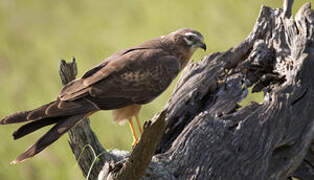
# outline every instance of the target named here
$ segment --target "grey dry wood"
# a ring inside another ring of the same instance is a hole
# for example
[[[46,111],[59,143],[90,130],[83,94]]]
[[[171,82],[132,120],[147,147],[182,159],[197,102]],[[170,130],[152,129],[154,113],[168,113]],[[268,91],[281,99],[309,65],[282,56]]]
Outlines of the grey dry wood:
[[[144,133],[142,138],[146,141],[147,145],[138,145],[131,155],[119,150],[108,152],[100,149],[102,163],[98,163],[92,179],[96,179],[99,167],[104,165],[99,175],[99,179],[131,179],[139,179],[152,155],[151,151],[158,141],[159,134],[163,134],[162,139],[142,179],[257,179],[286,179],[290,176],[296,176],[302,179],[313,179],[314,175],[313,161],[314,153],[311,143],[314,132],[314,76],[312,72],[314,68],[314,13],[309,3],[301,7],[293,20],[291,14],[293,0],[284,0],[284,9],[262,8],[253,30],[245,40],[236,47],[224,52],[214,53],[206,57],[198,63],[192,63],[184,71],[172,95],[163,112],[167,123],[166,127],[150,128],[153,133]],[[254,103],[240,109],[238,103],[246,97],[250,86],[256,91],[264,91],[265,95],[264,102],[260,104]],[[163,117],[156,116],[154,122],[164,121]],[[140,158],[141,153],[147,146],[151,148]],[[87,175],[86,168],[82,168],[83,174]],[[158,138],[149,140],[154,137],[156,132]],[[91,163],[87,158],[88,167]]]
[[[285,179],[292,174],[300,164],[308,150],[309,145],[313,137],[314,127],[313,121],[314,117],[313,109],[314,95],[314,78],[311,72],[314,68],[314,45],[313,40],[314,16],[309,3],[300,9],[296,20],[289,19],[283,14],[292,14],[279,9],[274,9],[263,7],[251,34],[237,47],[226,52],[213,54],[203,59],[200,63],[191,65],[178,85],[168,105],[170,113],[168,117],[168,125],[164,136],[157,152],[167,154],[169,167],[167,168],[179,179]],[[252,86],[257,91],[263,89],[265,94],[265,98],[262,104],[253,103],[239,110],[237,103],[247,95],[247,86]],[[224,82],[214,91],[216,85],[212,82],[219,78],[219,74],[222,74]],[[223,69],[227,69],[229,72],[225,77]],[[285,1],[285,3],[292,5],[292,1]]]

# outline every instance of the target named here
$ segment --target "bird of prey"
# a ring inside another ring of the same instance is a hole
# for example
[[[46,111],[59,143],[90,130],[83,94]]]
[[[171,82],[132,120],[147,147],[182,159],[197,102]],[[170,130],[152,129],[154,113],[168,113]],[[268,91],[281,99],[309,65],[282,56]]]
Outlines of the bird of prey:
[[[197,48],[207,49],[203,40],[203,36],[197,31],[187,28],[183,28],[166,35],[148,41],[134,47],[122,50],[105,59],[104,61],[84,74],[81,78],[73,81],[65,85],[55,100],[34,110],[19,112],[3,118],[0,122],[0,125],[27,122],[13,133],[14,139],[18,139],[43,127],[49,125],[54,124],[54,126],[35,143],[19,156],[11,163],[18,163],[37,154],[43,150],[80,121],[97,111],[104,110],[113,110],[113,119],[118,122],[129,121],[133,136],[133,138],[135,134],[131,117],[135,116],[138,123],[138,115],[141,105],[150,102],[163,92],[177,75],[187,64],[190,58]]]

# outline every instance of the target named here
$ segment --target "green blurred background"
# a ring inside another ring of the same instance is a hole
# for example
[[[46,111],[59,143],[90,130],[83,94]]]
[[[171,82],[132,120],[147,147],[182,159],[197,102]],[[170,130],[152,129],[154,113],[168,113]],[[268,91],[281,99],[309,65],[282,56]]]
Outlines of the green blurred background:
[[[281,7],[282,1],[261,0],[257,1],[247,0],[229,0],[221,1],[199,0],[195,1],[189,0],[172,1],[166,0],[151,1],[145,0],[124,1],[120,0],[107,1],[85,0],[50,1],[34,0],[23,1],[13,0],[0,0],[0,113],[0,117],[19,111],[31,109],[55,99],[61,87],[61,83],[58,74],[59,62],[61,58],[69,59],[73,56],[77,57],[79,76],[100,62],[115,51],[135,45],[144,41],[170,32],[182,27],[188,27],[201,31],[209,48],[206,53],[199,51],[191,58],[196,61],[207,54],[216,51],[224,51],[240,43],[250,32],[254,24],[260,8],[262,4],[274,7]],[[83,179],[78,167],[67,142],[68,136],[66,135],[39,155],[18,165],[8,165],[13,160],[38,138],[46,129],[37,132],[17,141],[13,141],[11,134],[19,125],[0,126],[0,159],[0,179],[51,180]],[[108,149],[116,148],[130,150],[132,141],[128,125],[120,126],[112,122],[111,112],[99,112],[91,117],[91,124],[104,147]],[[140,116],[143,121],[149,119],[163,107],[170,95],[175,83],[161,96],[152,103],[143,107]],[[294,11],[307,1],[300,0],[295,2]],[[261,100],[261,96],[254,97],[256,101]]]

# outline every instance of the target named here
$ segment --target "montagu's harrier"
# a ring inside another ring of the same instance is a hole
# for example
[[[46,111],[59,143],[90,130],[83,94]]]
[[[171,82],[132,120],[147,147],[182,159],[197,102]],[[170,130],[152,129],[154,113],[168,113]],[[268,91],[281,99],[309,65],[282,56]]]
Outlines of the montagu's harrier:
[[[203,42],[203,36],[195,30],[183,28],[171,33],[143,43],[134,47],[120,51],[105,59],[102,63],[85,73],[82,77],[67,84],[61,91],[56,100],[31,111],[25,111],[16,113],[3,118],[0,122],[2,125],[7,124],[24,122],[28,122],[13,133],[14,139],[18,139],[43,127],[49,125],[54,124],[54,126],[33,145],[29,148],[14,161],[11,163],[17,163],[35,155],[40,152],[56,140],[82,119],[99,110],[113,110],[113,119],[118,122],[129,121],[133,136],[137,142],[132,122],[132,117],[135,116],[138,124],[138,115],[141,105],[150,102],[163,92],[177,75],[186,65],[190,58],[197,48],[201,48],[206,50],[206,46]]]

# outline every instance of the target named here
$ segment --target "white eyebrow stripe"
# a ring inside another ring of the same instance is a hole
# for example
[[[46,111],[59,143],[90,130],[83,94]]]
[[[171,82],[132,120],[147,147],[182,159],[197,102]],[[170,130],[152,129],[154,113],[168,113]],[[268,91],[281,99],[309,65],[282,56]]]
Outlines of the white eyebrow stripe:
[[[184,34],[186,35],[184,36],[194,36],[198,37],[197,34],[196,34],[192,32],[188,32]]]
[[[203,40],[203,38],[199,36],[197,36],[199,35],[192,32],[188,32],[183,35],[188,36],[193,36],[199,39],[199,40]]]

